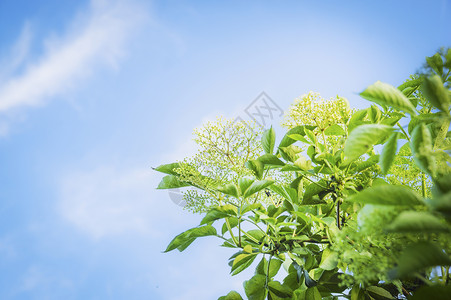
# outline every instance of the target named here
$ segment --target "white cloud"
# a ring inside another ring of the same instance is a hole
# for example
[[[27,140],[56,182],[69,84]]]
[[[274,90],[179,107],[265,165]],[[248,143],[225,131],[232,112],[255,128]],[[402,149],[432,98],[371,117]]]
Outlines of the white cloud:
[[[61,185],[61,201],[59,207],[60,212],[65,219],[90,236],[96,238],[127,233],[158,234],[158,228],[155,228],[155,218],[162,205],[154,205],[152,194],[156,186],[156,181],[150,169],[143,169],[119,170],[109,167],[102,167],[97,169],[73,173],[63,178]]]
[[[63,94],[76,86],[80,79],[84,79],[103,63],[116,68],[118,60],[124,53],[124,46],[127,38],[140,23],[143,19],[143,10],[137,6],[124,1],[110,1],[98,0],[91,2],[91,6],[88,12],[80,15],[73,22],[64,36],[47,41],[47,50],[39,59],[25,66],[23,74],[8,79],[0,87],[0,112],[5,112],[17,107],[42,105],[51,97]],[[17,68],[26,58],[31,37],[29,25],[25,25],[22,35],[14,47],[19,49],[10,66]]]

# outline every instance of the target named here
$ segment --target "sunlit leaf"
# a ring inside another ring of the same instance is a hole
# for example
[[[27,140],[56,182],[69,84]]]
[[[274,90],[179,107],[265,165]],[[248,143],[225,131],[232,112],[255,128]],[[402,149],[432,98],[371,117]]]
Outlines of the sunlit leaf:
[[[265,276],[260,274],[255,274],[251,279],[244,282],[244,288],[246,295],[247,296],[249,300],[264,300],[266,293],[265,284],[266,278]]]
[[[277,296],[281,298],[290,298],[292,295],[292,290],[287,286],[281,284],[280,282],[276,281],[270,281],[268,284],[268,289]]]
[[[405,211],[400,213],[387,229],[392,232],[410,232],[417,233],[422,232],[426,233],[443,232],[449,232],[450,228],[443,222],[438,218],[431,214],[427,212],[417,211]]]
[[[397,149],[397,144],[398,132],[394,132],[385,144],[380,156],[380,160],[379,161],[381,169],[383,174],[387,174],[395,158],[396,153]]]
[[[422,86],[422,92],[431,103],[434,106],[447,113],[451,102],[449,91],[445,88],[441,79],[439,75],[435,75],[424,79]]]
[[[371,85],[359,95],[370,101],[374,102],[383,106],[389,106],[409,113],[413,115],[415,114],[415,108],[406,96],[400,91],[394,87],[389,84],[378,81],[372,85]]]
[[[424,205],[423,198],[410,188],[406,186],[386,185],[378,185],[366,189],[352,196],[347,198],[346,201],[358,202],[365,204],[388,205]]]
[[[421,242],[408,246],[405,251],[401,254],[399,258],[398,267],[390,272],[389,275],[392,279],[401,278],[408,276],[410,276],[416,272],[420,272],[427,268],[437,266],[447,266],[451,265],[451,260],[449,256],[444,253],[441,249],[434,244],[425,242]]]
[[[190,243],[195,239],[199,237],[210,236],[217,235],[216,229],[212,226],[211,225],[207,225],[205,226],[192,228],[176,236],[170,243],[167,248],[164,252],[168,252],[178,248],[181,252],[184,248],[181,250],[179,247],[183,246],[185,243],[190,242]]]
[[[275,130],[274,130],[271,125],[271,128],[265,131],[262,136],[261,143],[262,141],[262,146],[266,154],[272,154],[274,149],[275,141]]]
[[[183,187],[190,186],[190,184],[182,181],[177,178],[176,176],[172,175],[166,175],[168,176],[164,176],[158,186],[157,189],[170,189]]]
[[[349,136],[345,143],[344,150],[344,154],[348,161],[354,160],[358,158],[363,154],[370,150],[377,142],[388,134],[393,130],[391,126],[376,124],[368,124],[359,126],[352,131]]]
[[[429,174],[434,175],[436,166],[432,152],[432,139],[430,131],[425,124],[420,124],[413,130],[410,143],[415,162],[420,169]]]

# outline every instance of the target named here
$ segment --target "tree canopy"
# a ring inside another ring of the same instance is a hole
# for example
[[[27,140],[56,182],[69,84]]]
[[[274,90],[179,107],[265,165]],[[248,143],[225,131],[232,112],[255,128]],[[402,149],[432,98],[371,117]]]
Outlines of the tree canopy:
[[[176,236],[167,247],[166,252],[176,249],[182,251],[198,238],[213,235],[223,241],[222,246],[237,250],[230,258],[231,275],[236,275],[255,263],[255,275],[243,283],[246,296],[252,300],[275,299],[426,299],[447,299],[451,293],[449,268],[451,264],[451,148],[450,115],[451,93],[450,89],[451,49],[443,49],[427,59],[421,73],[413,75],[398,87],[379,81],[366,88],[359,96],[374,104],[364,109],[352,109],[345,98],[323,99],[319,94],[309,93],[296,100],[286,112],[282,124],[288,130],[280,140],[272,128],[262,132],[250,123],[235,122],[219,119],[195,131],[195,139],[200,151],[194,156],[175,163],[159,166],[156,170],[167,174],[157,188],[163,189],[190,187],[185,193],[189,210],[203,214],[200,224]],[[244,299],[235,290],[218,299]],[[276,274],[285,274],[281,282],[275,279]]]

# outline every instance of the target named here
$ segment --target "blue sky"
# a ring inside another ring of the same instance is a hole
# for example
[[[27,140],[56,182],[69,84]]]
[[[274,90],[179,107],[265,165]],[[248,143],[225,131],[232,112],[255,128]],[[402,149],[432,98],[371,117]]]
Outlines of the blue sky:
[[[230,278],[226,259],[232,254],[231,249],[219,248],[220,240],[201,240],[182,253],[161,253],[173,236],[199,223],[200,216],[188,214],[171,201],[167,192],[154,190],[161,176],[151,171],[150,167],[180,159],[196,151],[191,139],[192,129],[220,115],[232,118],[245,115],[244,110],[263,90],[284,110],[297,97],[312,90],[326,97],[338,95],[346,97],[355,108],[369,105],[356,94],[377,80],[397,85],[422,65],[425,56],[431,55],[441,46],[451,46],[451,1],[286,1],[277,3],[258,1],[149,1],[131,0],[55,1],[0,0],[0,269],[0,299],[215,299],[233,289],[242,291],[241,282],[249,277],[252,271]]]

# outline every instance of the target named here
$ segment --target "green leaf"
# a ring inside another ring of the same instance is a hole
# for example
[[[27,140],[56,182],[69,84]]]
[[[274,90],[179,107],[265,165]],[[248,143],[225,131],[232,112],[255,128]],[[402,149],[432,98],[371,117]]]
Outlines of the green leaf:
[[[243,300],[243,299],[239,293],[235,291],[233,291],[229,292],[226,296],[221,296],[223,297],[218,298],[218,300]]]
[[[304,136],[305,136],[304,128],[308,128],[308,129],[312,130],[317,127],[315,126],[311,126],[308,125],[304,126],[298,126],[293,128],[288,131],[282,139],[278,147],[278,148],[282,147],[286,147],[296,142],[297,141],[291,138],[290,139],[290,135],[297,134]]]
[[[323,250],[321,258],[321,263],[320,261],[319,267],[324,270],[332,270],[336,268],[338,263],[338,253],[334,251],[330,250],[330,248],[327,248]]]
[[[263,133],[261,141],[263,149],[264,149],[265,153],[270,154],[272,154],[274,149],[275,141],[275,130],[274,130],[271,125],[271,128],[267,130]]]
[[[422,91],[426,98],[430,101],[432,105],[447,113],[448,113],[449,106],[451,101],[449,94],[449,92],[443,84],[443,83],[439,75],[435,75],[424,79],[422,86]]]
[[[240,190],[240,195],[244,195],[246,191],[252,184],[255,180],[249,177],[242,177],[238,179],[239,192]]]
[[[229,183],[224,186],[220,186],[216,189],[219,191],[225,194],[230,195],[236,198],[240,197],[239,196],[239,192],[235,184]]]
[[[413,274],[416,272],[420,272],[427,268],[431,267],[440,266],[451,266],[451,260],[439,247],[434,244],[425,242],[420,242],[409,246],[400,256],[398,266],[396,269],[389,273],[391,279],[403,278]]]
[[[277,157],[277,156],[270,154],[265,154],[261,156],[257,159],[260,161],[265,165],[283,166],[286,164],[278,158]]]
[[[294,161],[294,165],[305,171],[307,171],[311,169],[312,168],[311,161],[306,159],[303,155],[299,155],[295,162]]]
[[[360,288],[358,282],[356,285],[355,283],[351,290],[350,294],[351,300],[363,300],[365,299],[365,295],[363,290]]]
[[[190,186],[190,184],[179,180],[176,176],[172,175],[166,175],[168,176],[164,176],[158,186],[157,189],[170,189],[183,187]]]
[[[202,220],[200,224],[201,225],[206,224],[219,219],[232,216],[236,216],[237,214],[237,208],[234,206],[230,204],[226,204],[226,205],[215,207],[209,210],[206,215]]]
[[[371,167],[375,165],[379,162],[380,158],[380,156],[378,155],[373,155],[365,161],[358,163],[352,168],[354,172],[359,173],[366,169]]]
[[[319,292],[317,287],[313,286],[315,287],[309,287],[306,291],[305,295],[305,299],[312,300],[321,300],[322,298],[320,292]]]
[[[430,57],[426,57],[426,61],[427,63],[437,74],[442,75],[443,73],[443,61],[440,54],[438,53],[437,53]]]
[[[243,286],[244,284],[244,287],[245,293],[249,300],[264,300],[266,293],[265,284],[266,278],[265,276],[260,274],[255,274],[250,280],[244,281]]]
[[[352,161],[358,158],[363,154],[370,150],[377,142],[388,134],[393,130],[391,126],[376,124],[367,124],[356,127],[350,134],[348,138],[345,143],[344,150],[344,154],[348,161]]]
[[[410,188],[406,186],[386,185],[378,185],[364,190],[352,196],[347,198],[346,201],[357,202],[365,204],[386,205],[404,205],[408,206],[417,205],[424,205],[423,198]]]
[[[310,140],[311,142],[315,144],[316,142],[316,137],[314,133],[312,133],[314,132],[306,128],[304,130],[306,135]]]
[[[420,169],[429,174],[434,175],[436,166],[432,152],[432,139],[430,130],[422,123],[413,130],[410,143],[415,162]]]
[[[296,160],[296,153],[292,147],[290,146],[286,147],[279,147],[279,153],[281,154],[282,158],[286,160],[286,161],[293,162]]]
[[[361,125],[364,119],[367,115],[368,113],[368,109],[362,109],[360,110],[359,110],[354,113],[353,114],[350,119],[348,127],[349,132],[350,132],[355,128],[360,125]]]
[[[257,181],[254,181],[244,193],[243,197],[246,198],[256,193],[269,186],[273,184],[275,182],[272,180],[261,180]]]
[[[444,286],[442,285],[434,285],[432,286],[425,286],[421,287],[417,290],[415,290],[415,292],[412,298],[409,299],[413,300],[427,300],[431,299],[436,300],[449,300],[451,293],[451,285]]]
[[[400,91],[394,87],[389,84],[378,81],[370,86],[361,93],[360,94],[363,98],[381,105],[382,106],[389,106],[397,109],[403,111],[407,112],[413,115],[415,114],[415,108],[406,96]]]
[[[341,126],[337,124],[334,124],[330,126],[324,131],[325,135],[341,136],[346,134],[344,130]]]
[[[289,135],[289,137],[290,138],[296,141],[300,141],[307,144],[311,144],[311,142],[306,139],[303,135],[297,134],[293,134]]]
[[[398,232],[409,233],[407,232],[420,233],[450,232],[450,228],[443,222],[438,218],[431,214],[427,212],[417,211],[405,211],[400,213],[387,229],[389,231],[394,232]]]
[[[274,191],[276,193],[286,199],[293,204],[297,204],[298,200],[297,195],[297,191],[293,188],[286,186],[278,185],[274,184],[270,186],[270,190]]]
[[[180,164],[177,162],[178,163],[173,163],[161,165],[155,168],[152,168],[156,171],[164,173],[171,175],[178,175],[175,171],[175,169],[180,168]]]
[[[318,283],[318,282],[311,278],[307,270],[304,269],[303,271],[305,279],[305,284],[308,288],[315,287]]]
[[[192,228],[176,236],[170,243],[167,248],[164,252],[168,252],[178,248],[179,252],[184,250],[183,245],[187,243],[188,242],[192,243],[193,240],[199,237],[210,236],[217,235],[216,229],[212,226],[211,225],[207,225],[205,226]],[[180,248],[182,245],[182,249]]]
[[[307,202],[311,200],[313,196],[317,195],[321,192],[326,190],[326,189],[322,187],[326,187],[327,189],[327,182],[324,180],[322,179],[316,183],[310,183],[305,189],[305,191],[303,197],[303,203],[307,201]]]
[[[385,144],[380,156],[380,160],[379,161],[382,172],[384,175],[387,174],[395,158],[397,149],[397,144],[398,132],[393,132],[389,139],[388,140]]]
[[[240,254],[234,259],[231,271],[231,275],[235,275],[241,272],[251,265],[257,256],[257,253],[253,254]]]
[[[389,299],[394,299],[394,297],[386,290],[380,287],[375,286],[371,286],[365,289],[369,293],[369,295],[378,300]]]
[[[250,160],[245,163],[245,165],[248,169],[252,170],[257,179],[262,179],[263,174],[264,170],[264,165],[261,161],[257,160]]]
[[[280,282],[276,281],[270,281],[268,284],[268,289],[277,296],[281,298],[290,298],[292,295],[292,290],[287,286],[281,284]]]

